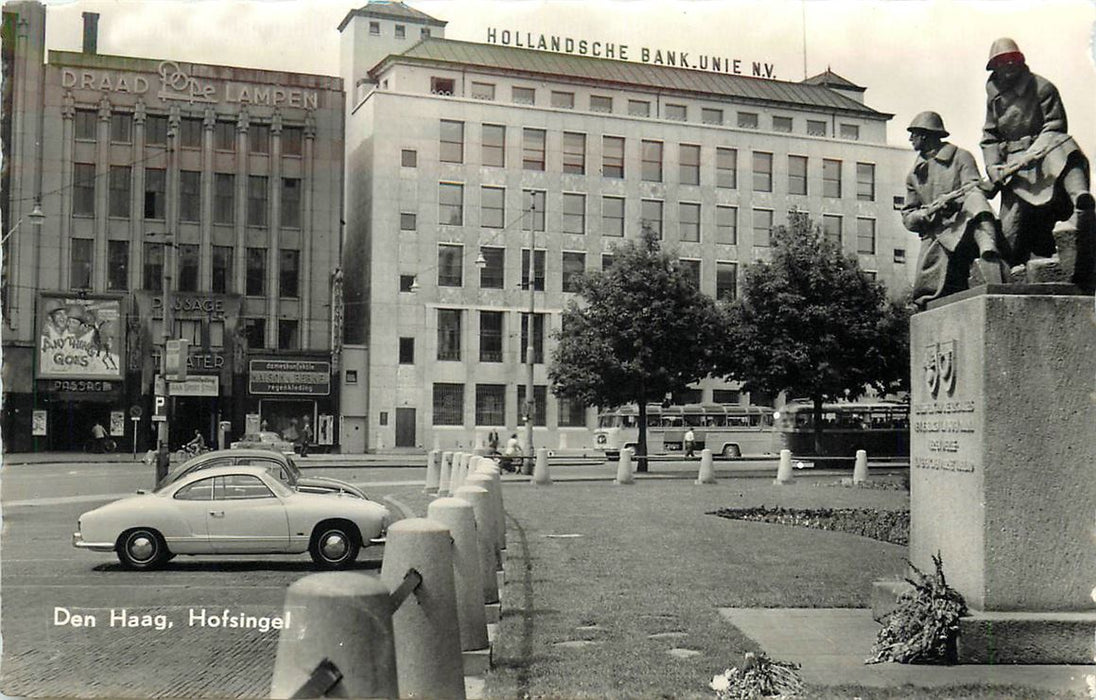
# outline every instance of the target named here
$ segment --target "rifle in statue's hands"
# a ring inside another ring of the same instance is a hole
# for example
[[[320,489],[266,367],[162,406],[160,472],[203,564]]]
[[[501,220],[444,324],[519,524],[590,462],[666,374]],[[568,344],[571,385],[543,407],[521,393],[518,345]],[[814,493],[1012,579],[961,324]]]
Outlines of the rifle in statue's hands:
[[[992,197],[1012,177],[1021,170],[1030,167],[1042,159],[1052,149],[1038,149],[1025,153],[1021,158],[1002,166],[989,166],[998,169],[996,178],[989,178],[969,182],[956,189],[942,195],[923,208],[923,212],[926,218],[931,218],[940,212],[946,212],[960,207],[966,196],[976,188],[981,190],[988,197]]]

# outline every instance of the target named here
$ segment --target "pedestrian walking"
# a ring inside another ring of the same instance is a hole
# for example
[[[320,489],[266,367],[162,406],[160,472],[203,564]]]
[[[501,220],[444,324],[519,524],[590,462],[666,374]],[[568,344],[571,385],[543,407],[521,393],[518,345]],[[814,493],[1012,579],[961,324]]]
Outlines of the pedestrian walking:
[[[693,430],[689,427],[684,436],[684,443],[685,457],[690,458],[694,457],[695,443],[695,435]]]
[[[300,433],[300,456],[305,458],[308,454],[308,450],[313,438],[313,433],[309,417],[305,416]]]

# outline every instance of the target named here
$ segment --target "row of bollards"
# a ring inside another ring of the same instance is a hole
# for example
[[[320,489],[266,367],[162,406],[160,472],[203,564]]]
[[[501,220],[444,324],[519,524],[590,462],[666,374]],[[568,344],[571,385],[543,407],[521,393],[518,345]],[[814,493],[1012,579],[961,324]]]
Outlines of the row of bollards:
[[[790,485],[794,483],[792,454],[790,450],[785,449],[780,451],[780,458],[777,475],[774,484],[779,485]],[[853,474],[851,483],[855,485],[866,483],[868,478],[867,452],[862,449],[856,451]]]

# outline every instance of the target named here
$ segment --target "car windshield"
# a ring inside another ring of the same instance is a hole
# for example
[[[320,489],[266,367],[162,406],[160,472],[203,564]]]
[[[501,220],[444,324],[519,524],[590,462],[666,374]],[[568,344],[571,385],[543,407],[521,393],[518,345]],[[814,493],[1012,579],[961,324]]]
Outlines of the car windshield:
[[[293,459],[287,456],[286,461],[288,466],[287,470],[290,474],[292,481],[291,485],[296,485],[299,481],[302,473],[295,463]]]

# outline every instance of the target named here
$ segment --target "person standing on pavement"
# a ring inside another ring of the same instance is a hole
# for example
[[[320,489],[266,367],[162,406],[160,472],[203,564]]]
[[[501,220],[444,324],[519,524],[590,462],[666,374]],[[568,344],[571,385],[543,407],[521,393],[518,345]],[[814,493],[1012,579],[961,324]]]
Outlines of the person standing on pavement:
[[[684,443],[685,457],[690,458],[694,457],[695,443],[695,433],[691,427],[687,429],[687,430],[684,436]]]
[[[313,434],[309,417],[305,416],[303,419],[303,424],[300,433],[300,456],[305,458],[308,454],[308,450],[313,437]]]
[[[92,434],[94,442],[94,450],[98,453],[104,452],[104,445],[107,433],[101,422],[97,421],[92,428]]]

